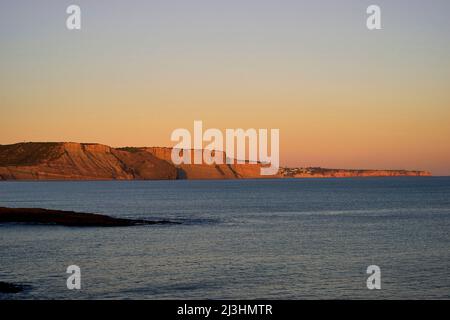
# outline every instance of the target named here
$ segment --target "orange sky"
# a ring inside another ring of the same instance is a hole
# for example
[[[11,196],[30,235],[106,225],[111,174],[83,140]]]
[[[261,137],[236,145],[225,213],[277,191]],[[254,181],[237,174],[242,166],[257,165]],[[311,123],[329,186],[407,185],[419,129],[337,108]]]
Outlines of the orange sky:
[[[58,18],[64,6],[46,5],[32,15],[19,5],[0,11],[2,49],[0,63],[0,144],[28,141],[64,141],[97,142],[115,146],[170,146],[170,133],[177,128],[192,128],[194,120],[202,120],[205,128],[280,128],[281,165],[351,168],[410,169],[430,170],[436,175],[450,175],[450,46],[448,41],[449,21],[440,12],[450,5],[439,1],[432,11],[425,11],[425,16],[418,15],[422,8],[415,3],[419,26],[406,26],[401,6],[386,4],[387,16],[384,30],[371,32],[364,25],[364,6],[355,1],[353,7],[341,8],[343,17],[340,21],[329,13],[323,13],[314,19],[301,10],[298,17],[288,8],[254,12],[243,8],[239,15],[231,9],[238,4],[231,1],[218,15],[213,3],[203,2],[201,11],[171,11],[161,1],[154,16],[140,19],[140,0],[128,11],[129,19],[121,19],[119,4],[113,12],[104,12],[100,5],[81,1],[82,9],[96,19],[87,20],[79,33],[66,31]],[[312,5],[310,14],[318,14],[320,10]],[[106,22],[114,22],[113,33]]]

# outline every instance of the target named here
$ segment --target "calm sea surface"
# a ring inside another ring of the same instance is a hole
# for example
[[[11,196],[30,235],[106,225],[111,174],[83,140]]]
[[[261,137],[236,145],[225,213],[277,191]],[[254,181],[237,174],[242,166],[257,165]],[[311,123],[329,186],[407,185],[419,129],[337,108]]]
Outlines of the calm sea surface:
[[[441,298],[450,299],[450,177],[432,178],[394,178],[204,181],[50,182],[0,182],[0,206],[19,207],[37,207],[100,213],[121,217],[175,220],[183,223],[178,225],[122,227],[116,228],[83,228],[48,226],[0,225],[0,280],[29,285],[25,292],[12,295],[0,295],[0,299],[33,299],[52,298],[75,299],[176,299],[191,298],[228,299],[265,298],[269,299],[354,298]],[[71,291],[66,288],[66,267],[73,264],[81,267],[82,289]],[[368,290],[366,286],[366,268],[373,263],[381,268],[381,290]]]

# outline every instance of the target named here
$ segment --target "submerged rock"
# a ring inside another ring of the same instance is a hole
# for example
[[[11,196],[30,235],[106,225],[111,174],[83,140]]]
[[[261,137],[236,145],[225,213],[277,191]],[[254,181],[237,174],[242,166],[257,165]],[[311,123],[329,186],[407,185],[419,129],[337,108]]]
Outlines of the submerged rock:
[[[25,288],[25,286],[23,285],[14,284],[0,281],[0,293],[17,293],[22,292]]]

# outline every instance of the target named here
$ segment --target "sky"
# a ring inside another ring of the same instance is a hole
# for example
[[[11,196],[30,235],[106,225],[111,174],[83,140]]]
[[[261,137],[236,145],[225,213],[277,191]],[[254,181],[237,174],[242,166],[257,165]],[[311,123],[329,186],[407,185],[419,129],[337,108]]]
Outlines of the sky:
[[[262,0],[160,0],[94,1],[79,0],[1,1],[0,5],[0,145],[28,141],[59,141],[96,142],[114,146],[171,146],[170,135],[177,128],[193,129],[193,120],[202,120],[204,128],[263,128],[280,130],[280,162],[287,166],[318,166],[334,168],[430,170],[434,175],[450,175],[450,0],[421,1],[409,0],[318,0],[314,1]],[[81,6],[81,31],[69,31],[66,27],[66,9],[71,3]],[[366,8],[372,4],[380,5],[382,30],[368,30]]]

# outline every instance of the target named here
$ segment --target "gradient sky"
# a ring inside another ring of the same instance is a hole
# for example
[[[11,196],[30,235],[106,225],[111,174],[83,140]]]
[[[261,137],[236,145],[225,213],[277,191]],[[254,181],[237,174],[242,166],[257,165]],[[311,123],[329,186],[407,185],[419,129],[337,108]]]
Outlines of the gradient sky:
[[[450,175],[450,1],[365,0],[277,1],[254,0],[106,1],[97,0],[45,1],[1,0],[0,6],[0,144],[28,141],[64,141],[97,142],[115,146],[170,146],[170,133],[177,128],[192,128],[193,120],[202,120],[206,128],[279,128],[282,165],[350,168],[415,169],[431,170],[435,175]],[[79,4],[82,10],[82,31],[68,31],[65,26],[66,9],[69,4]],[[366,7],[377,3],[382,9],[382,31],[369,31],[366,27]]]

